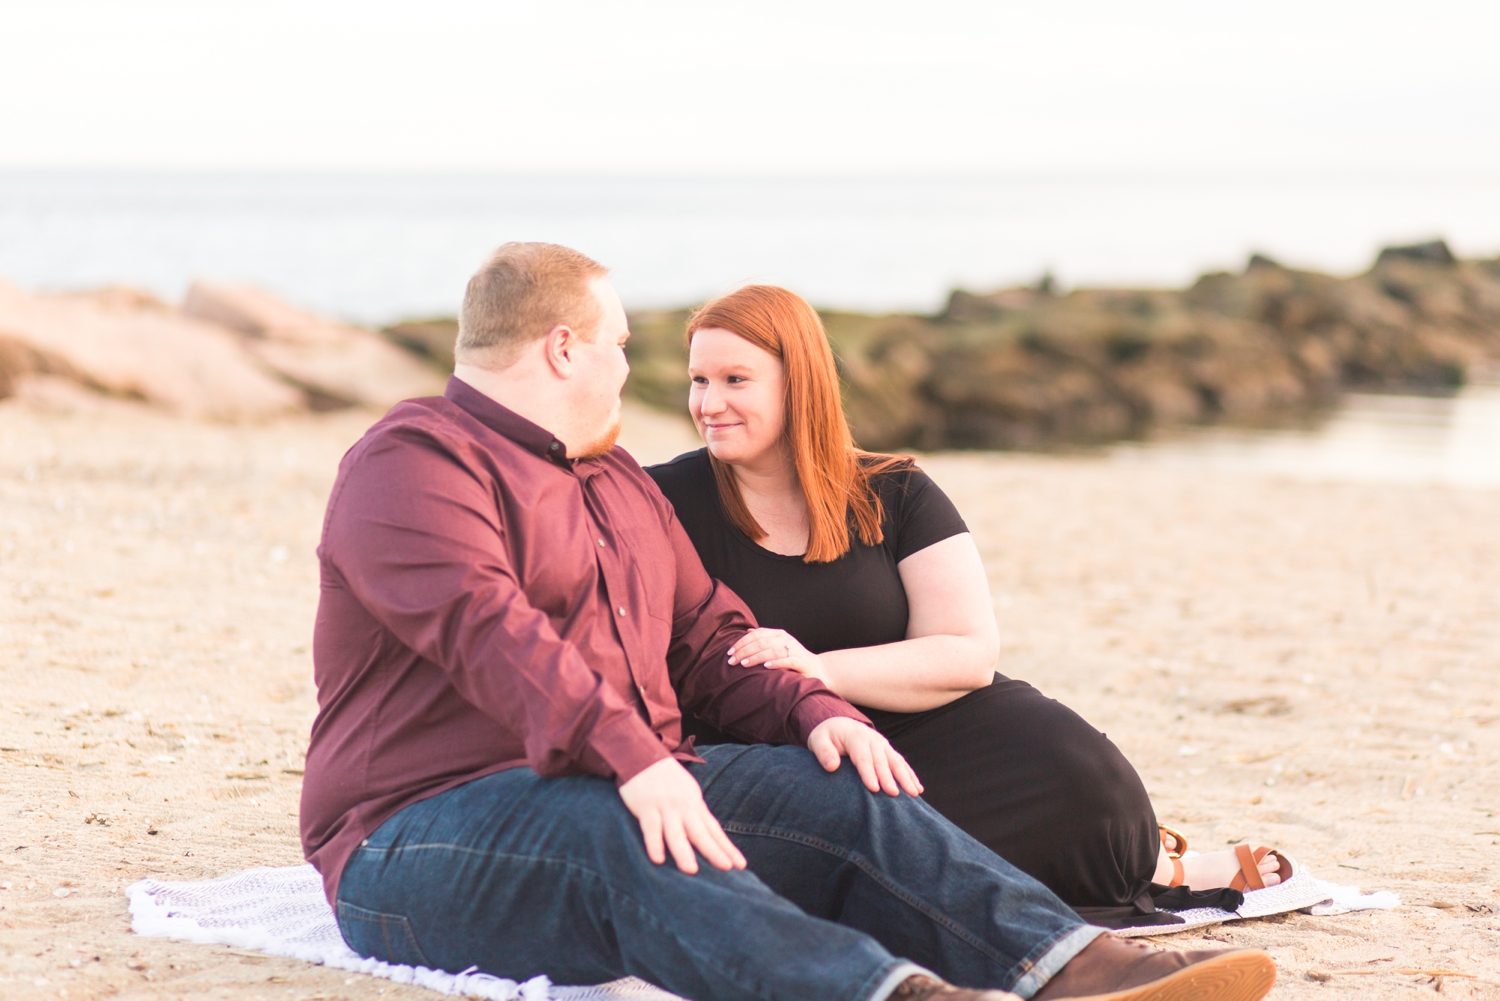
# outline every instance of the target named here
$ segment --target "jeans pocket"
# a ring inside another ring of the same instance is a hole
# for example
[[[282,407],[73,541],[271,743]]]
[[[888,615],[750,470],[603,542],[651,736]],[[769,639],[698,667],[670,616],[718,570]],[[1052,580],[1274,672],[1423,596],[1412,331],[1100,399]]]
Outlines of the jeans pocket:
[[[342,936],[351,949],[362,956],[375,958],[394,965],[435,967],[418,944],[409,919],[405,916],[366,909],[340,901],[337,905],[338,922]]]

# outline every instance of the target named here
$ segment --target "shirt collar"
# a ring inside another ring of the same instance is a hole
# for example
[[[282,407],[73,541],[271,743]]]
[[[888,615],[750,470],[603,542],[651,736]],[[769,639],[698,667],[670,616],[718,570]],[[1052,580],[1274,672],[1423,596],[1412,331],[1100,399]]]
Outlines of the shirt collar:
[[[455,376],[451,376],[443,395],[490,429],[542,457],[551,459],[563,465],[569,465],[564,444],[548,431],[512,411]]]

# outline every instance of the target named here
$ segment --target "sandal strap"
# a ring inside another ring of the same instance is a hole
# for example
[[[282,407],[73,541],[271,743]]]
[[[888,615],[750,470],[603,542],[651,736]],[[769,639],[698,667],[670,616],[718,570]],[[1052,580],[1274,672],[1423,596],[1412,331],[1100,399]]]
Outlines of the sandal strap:
[[[1185,878],[1185,867],[1178,857],[1170,857],[1173,868],[1173,874],[1169,884],[1169,888],[1183,885]]]
[[[1159,834],[1162,845],[1167,851],[1169,858],[1175,859],[1182,858],[1186,853],[1188,846],[1188,840],[1185,834],[1167,825],[1158,823]]]
[[[1230,882],[1230,888],[1242,891],[1263,889],[1265,885],[1258,867],[1260,862],[1271,850],[1268,846],[1253,850],[1246,844],[1239,844],[1234,849],[1240,865],[1240,873]]]

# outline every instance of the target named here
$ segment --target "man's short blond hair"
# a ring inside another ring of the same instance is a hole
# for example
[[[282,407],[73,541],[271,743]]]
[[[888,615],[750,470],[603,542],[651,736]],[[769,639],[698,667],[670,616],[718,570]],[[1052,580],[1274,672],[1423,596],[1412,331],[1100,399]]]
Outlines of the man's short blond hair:
[[[580,252],[559,245],[535,242],[510,242],[498,248],[468,282],[460,313],[455,353],[458,361],[488,368],[505,368],[517,361],[526,347],[560,324],[571,326],[579,335],[591,341],[604,318],[589,283],[608,274],[608,269]]]

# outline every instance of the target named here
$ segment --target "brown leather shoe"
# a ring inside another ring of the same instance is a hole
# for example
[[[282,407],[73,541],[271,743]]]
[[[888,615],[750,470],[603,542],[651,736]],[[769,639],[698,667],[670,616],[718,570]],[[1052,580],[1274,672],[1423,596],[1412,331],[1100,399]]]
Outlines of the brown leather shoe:
[[[900,983],[887,997],[887,1001],[1020,1001],[1017,995],[997,990],[979,991],[956,987],[943,981],[921,975],[913,975]]]
[[[1160,951],[1140,943],[1106,934],[1099,936],[1052,977],[1033,997],[1031,1001],[1058,1001],[1065,998],[1087,998],[1091,1001],[1260,1001],[1273,986],[1277,972],[1272,958],[1261,950],[1238,950]]]

